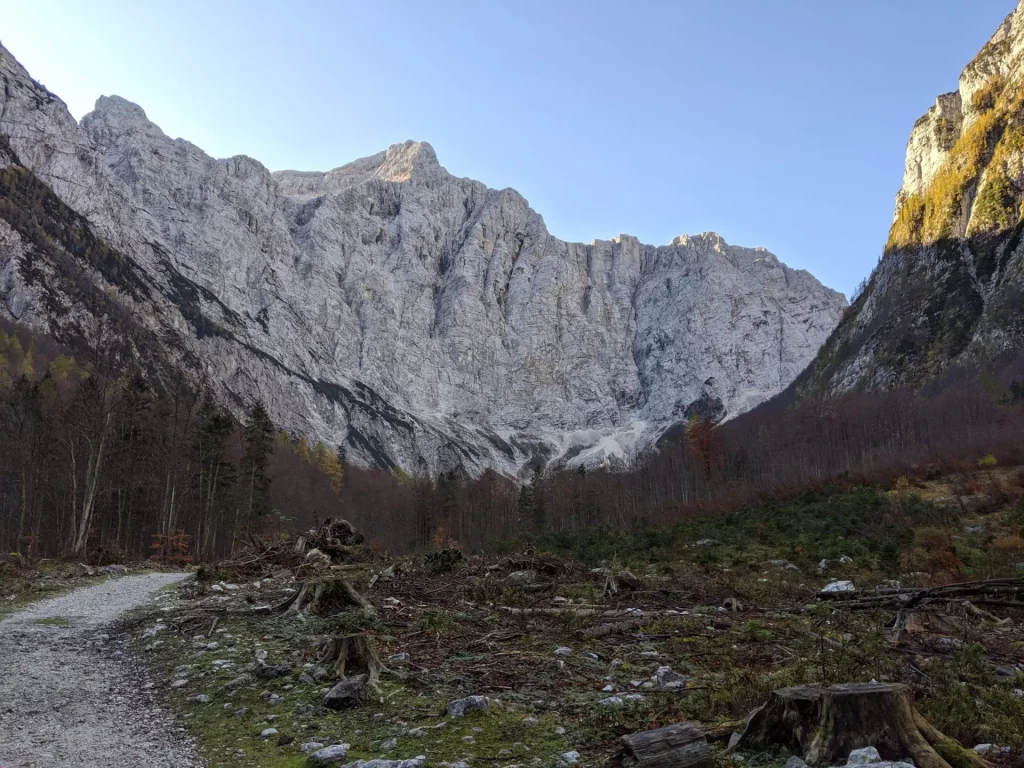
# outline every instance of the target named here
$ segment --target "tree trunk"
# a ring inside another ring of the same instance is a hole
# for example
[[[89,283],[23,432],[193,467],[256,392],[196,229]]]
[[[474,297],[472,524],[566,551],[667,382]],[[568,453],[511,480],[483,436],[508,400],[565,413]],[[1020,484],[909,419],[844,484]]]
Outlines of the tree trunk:
[[[950,768],[950,763],[939,754],[957,754],[958,768],[967,765],[986,768],[986,762],[936,730],[913,707],[906,686],[898,684],[863,683],[825,686],[807,685],[776,690],[765,705],[752,715],[735,749],[760,749],[779,743],[812,764],[831,765],[844,762],[852,750],[874,745],[885,760],[913,759],[918,768]]]
[[[712,768],[713,763],[705,737],[699,725],[690,721],[621,737],[622,749],[618,757],[618,765],[627,768]]]

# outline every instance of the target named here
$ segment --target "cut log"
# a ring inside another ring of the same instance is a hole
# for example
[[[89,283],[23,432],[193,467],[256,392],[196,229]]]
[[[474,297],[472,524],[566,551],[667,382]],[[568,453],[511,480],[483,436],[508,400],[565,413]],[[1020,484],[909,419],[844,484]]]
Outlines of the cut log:
[[[684,722],[625,736],[621,738],[622,748],[618,758],[618,765],[627,768],[712,768],[713,763],[707,742],[699,725],[693,722]]]
[[[608,623],[580,630],[576,634],[580,637],[586,639],[594,639],[627,632],[631,631],[638,628],[643,625],[644,619],[626,619],[628,620],[612,623]]]
[[[875,746],[884,760],[894,760],[911,757],[919,768],[950,768],[950,764],[940,754],[958,754],[958,767],[986,768],[988,763],[932,727],[913,707],[907,687],[899,684],[862,683],[825,686],[807,685],[776,690],[765,705],[753,714],[734,749],[762,749],[779,743],[811,764],[832,765],[844,762],[853,749]]]

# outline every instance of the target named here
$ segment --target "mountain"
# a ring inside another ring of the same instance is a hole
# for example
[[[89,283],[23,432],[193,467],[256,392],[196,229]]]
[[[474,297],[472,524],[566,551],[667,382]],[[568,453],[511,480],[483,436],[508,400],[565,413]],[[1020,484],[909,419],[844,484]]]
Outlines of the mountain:
[[[1024,262],[1022,204],[1024,197],[1024,2],[1020,3],[960,75],[958,90],[939,96],[932,107],[915,123],[908,143],[903,183],[896,199],[894,218],[883,258],[802,381],[802,387],[825,392],[905,386],[918,387],[953,367],[986,365],[1024,348]]]
[[[216,160],[185,140],[168,138],[138,106],[116,96],[99,98],[94,111],[77,123],[60,100],[34,81],[5,49],[0,48],[6,202],[0,222],[0,295],[9,317],[64,340],[95,347],[129,332],[140,360],[159,354],[156,376],[177,372],[209,382],[220,399],[238,412],[259,397],[282,428],[344,448],[354,463],[433,473],[459,467],[476,474],[487,466],[513,476],[535,461],[596,464],[626,460],[692,412],[731,418],[784,389],[811,360],[845,311],[846,299],[764,250],[733,247],[717,235],[680,236],[667,246],[648,246],[629,236],[586,244],[559,241],[521,195],[448,174],[427,143],[407,142],[328,172],[271,171],[247,156]],[[15,213],[28,205],[35,212],[28,223]],[[83,237],[104,255],[82,248]]]

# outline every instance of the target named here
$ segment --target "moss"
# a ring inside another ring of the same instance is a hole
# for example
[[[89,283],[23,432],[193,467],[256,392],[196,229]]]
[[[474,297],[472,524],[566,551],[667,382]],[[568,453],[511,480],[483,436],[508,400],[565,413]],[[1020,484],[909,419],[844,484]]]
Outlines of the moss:
[[[973,763],[970,757],[962,746],[952,741],[942,742],[934,746],[936,751],[952,768],[971,768]]]
[[[51,617],[41,618],[34,621],[34,624],[38,625],[64,627],[69,626],[71,622],[69,618],[62,616],[53,616]]]

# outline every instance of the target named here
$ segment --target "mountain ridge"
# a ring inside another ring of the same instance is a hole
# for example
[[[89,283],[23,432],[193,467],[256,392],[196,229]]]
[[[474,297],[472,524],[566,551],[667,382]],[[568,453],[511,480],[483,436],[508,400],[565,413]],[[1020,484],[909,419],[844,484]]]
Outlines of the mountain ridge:
[[[5,49],[0,49],[0,67],[5,87],[0,123],[22,163],[90,222],[100,237],[142,269],[154,286],[151,298],[132,309],[160,338],[173,339],[222,401],[236,408],[260,398],[283,428],[332,445],[344,445],[353,461],[434,474],[458,467],[475,474],[488,467],[513,476],[535,463],[625,463],[689,413],[730,417],[782,390],[807,364],[844,311],[845,299],[803,271],[788,268],[766,250],[732,247],[717,235],[680,236],[667,246],[649,246],[628,235],[584,245],[551,237],[541,217],[518,192],[449,175],[428,143],[407,142],[325,172],[271,171],[246,155],[216,160],[185,139],[170,139],[138,106],[118,97],[100,97],[95,109],[76,123],[59,99],[35,84]],[[52,330],[55,322],[17,276],[18,253],[6,252],[8,313],[14,296],[23,322]]]

